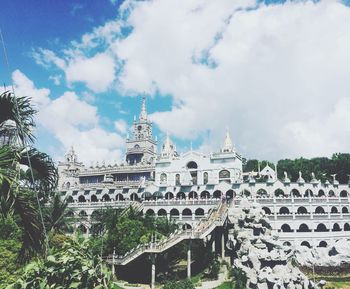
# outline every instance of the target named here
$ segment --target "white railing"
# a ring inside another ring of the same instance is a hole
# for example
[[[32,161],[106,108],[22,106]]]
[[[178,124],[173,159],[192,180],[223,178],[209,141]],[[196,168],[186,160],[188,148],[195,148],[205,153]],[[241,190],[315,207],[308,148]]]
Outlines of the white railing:
[[[218,210],[213,211],[209,217],[200,222],[196,229],[184,230],[178,230],[171,234],[165,239],[157,243],[151,243],[139,245],[128,252],[122,256],[108,256],[105,260],[109,263],[113,263],[119,265],[124,265],[128,263],[144,253],[159,253],[163,252],[173,246],[186,239],[202,239],[212,232],[213,228],[214,230],[216,226],[222,226],[227,218],[228,214],[226,204],[221,204]]]

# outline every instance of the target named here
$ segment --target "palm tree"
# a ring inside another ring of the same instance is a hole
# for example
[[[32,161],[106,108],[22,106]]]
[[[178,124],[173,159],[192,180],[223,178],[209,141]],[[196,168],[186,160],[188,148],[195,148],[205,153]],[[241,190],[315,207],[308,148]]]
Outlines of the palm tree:
[[[20,217],[20,225],[23,230],[23,237],[22,256],[25,257],[34,251],[38,252],[44,248],[44,227],[40,207],[45,202],[46,202],[57,184],[58,174],[53,162],[49,156],[30,147],[26,144],[32,144],[34,140],[33,130],[35,126],[33,119],[36,112],[32,107],[30,103],[30,98],[26,97],[22,97],[16,98],[11,92],[5,92],[0,95],[0,216],[5,217],[15,215]],[[29,169],[22,171],[23,165]]]
[[[52,198],[50,203],[46,206],[45,207],[43,211],[44,215],[44,219],[47,232],[54,233],[63,233],[67,231],[68,230],[68,226],[67,209],[68,204],[65,199],[64,201],[58,193],[56,193]]]

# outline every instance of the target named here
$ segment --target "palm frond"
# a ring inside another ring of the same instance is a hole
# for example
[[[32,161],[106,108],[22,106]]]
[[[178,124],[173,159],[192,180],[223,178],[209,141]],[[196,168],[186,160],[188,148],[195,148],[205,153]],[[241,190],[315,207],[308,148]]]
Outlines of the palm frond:
[[[35,176],[35,184],[32,183],[31,175],[28,179],[31,183],[31,187],[39,192],[39,198],[46,200],[48,196],[50,196],[56,187],[58,180],[58,173],[57,169],[54,164],[53,160],[45,153],[43,153],[33,148],[28,151],[24,150],[21,151],[21,156],[20,163],[27,166],[31,165],[33,172]],[[29,160],[27,159],[29,155]]]
[[[32,108],[31,102],[31,98],[27,97],[15,97],[14,94],[9,91],[0,94],[0,126],[4,124],[6,121],[11,120],[15,122],[17,129],[17,134],[21,140],[27,139],[31,142],[33,142],[35,138],[33,134],[33,129],[35,125],[33,118],[36,112],[36,110]]]
[[[39,211],[36,204],[36,200],[34,196],[34,192],[24,189],[19,189],[17,192],[13,207],[14,213],[20,216],[21,221],[21,225],[23,229],[23,242],[20,256],[25,260],[31,256],[33,252],[39,252],[43,249],[44,243],[44,231],[41,223]]]
[[[65,232],[68,228],[67,211],[68,202],[67,204],[66,200],[61,199],[60,195],[57,192],[51,199],[48,205],[43,209],[45,223],[47,231],[61,233]]]

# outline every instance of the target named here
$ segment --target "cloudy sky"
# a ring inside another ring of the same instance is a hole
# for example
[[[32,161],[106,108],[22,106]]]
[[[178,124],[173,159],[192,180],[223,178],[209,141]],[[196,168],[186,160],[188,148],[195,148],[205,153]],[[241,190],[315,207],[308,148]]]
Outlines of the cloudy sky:
[[[85,162],[106,160],[111,161],[123,159],[125,139],[135,114],[139,114],[140,96],[147,96],[148,110],[160,141],[167,131],[176,142],[180,151],[185,151],[193,142],[193,147],[203,151],[216,150],[221,144],[227,128],[230,132],[237,150],[245,157],[275,160],[282,158],[329,156],[334,152],[350,152],[350,8],[347,2],[329,0],[317,1],[183,0],[126,1],[109,0],[91,1],[36,1],[4,0],[1,7],[0,25],[5,42],[10,67],[8,72],[2,53],[0,65],[0,80],[8,86],[13,82],[17,95],[30,95],[39,112],[37,116],[37,146],[58,160],[71,145],[75,147],[81,160]]]

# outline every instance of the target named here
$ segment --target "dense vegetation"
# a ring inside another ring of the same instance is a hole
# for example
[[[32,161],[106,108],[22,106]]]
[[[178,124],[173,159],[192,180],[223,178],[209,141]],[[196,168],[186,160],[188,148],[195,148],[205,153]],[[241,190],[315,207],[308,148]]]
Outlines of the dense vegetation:
[[[323,182],[327,180],[331,181],[333,180],[332,175],[336,173],[336,178],[340,183],[345,184],[349,182],[350,166],[350,153],[336,153],[331,158],[323,157],[319,157],[310,159],[300,158],[292,160],[290,159],[283,159],[278,161],[277,165],[278,177],[283,180],[284,172],[287,172],[290,179],[295,182],[299,176],[299,171],[301,171],[305,181],[310,181],[312,172],[315,172],[315,177]],[[243,168],[244,172],[248,172],[253,171],[258,172],[258,160],[254,159],[246,160]],[[267,161],[259,161],[261,170],[268,164],[274,169],[275,169],[274,163]]]

